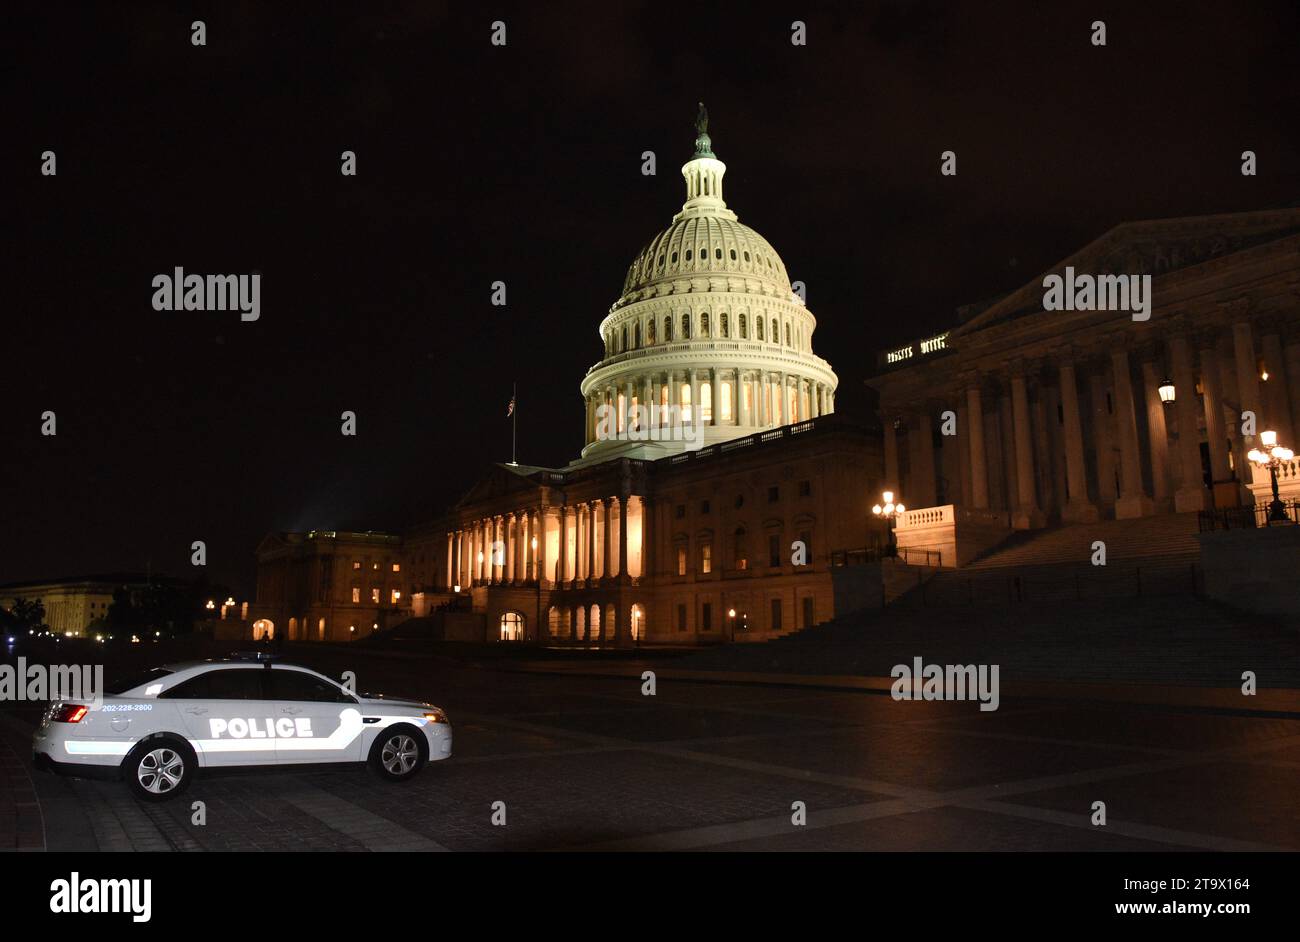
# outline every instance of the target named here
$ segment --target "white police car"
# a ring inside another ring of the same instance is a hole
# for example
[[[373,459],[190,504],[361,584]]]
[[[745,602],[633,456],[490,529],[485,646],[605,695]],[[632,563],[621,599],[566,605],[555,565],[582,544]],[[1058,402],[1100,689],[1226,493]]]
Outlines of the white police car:
[[[55,702],[32,737],[36,766],[75,775],[121,775],[141,800],[160,801],[181,793],[191,782],[197,768],[244,766],[289,766],[324,763],[368,763],[380,777],[390,781],[409,781],[429,762],[451,756],[452,731],[444,711],[427,703],[355,695],[329,678],[303,667],[273,662],[265,656],[167,665],[114,687],[96,703]]]

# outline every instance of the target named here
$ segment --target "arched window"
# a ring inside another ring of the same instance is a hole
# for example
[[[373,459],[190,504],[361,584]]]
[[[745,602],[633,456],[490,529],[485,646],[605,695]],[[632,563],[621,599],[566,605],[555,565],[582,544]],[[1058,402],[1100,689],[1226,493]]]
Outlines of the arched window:
[[[744,262],[749,263],[750,261],[750,253],[746,250],[743,254]]]
[[[658,257],[658,267],[663,269],[665,260],[664,255],[661,253]]]
[[[628,335],[626,325],[621,330],[621,351],[626,351],[628,347]]]
[[[652,318],[647,323],[647,343],[651,345],[655,344],[656,340],[656,321]]]
[[[722,249],[719,247],[715,249],[715,259],[720,261],[723,257]]]
[[[730,251],[730,259],[733,261],[737,260],[737,255],[736,251],[733,247]]]
[[[685,254],[685,261],[690,262],[692,259],[692,250],[688,249]]]
[[[506,612],[500,618],[500,641],[523,641],[525,637],[525,621],[523,616],[516,612]]]
[[[747,318],[746,314],[741,314],[739,318],[739,325],[740,339],[744,340],[748,339]]]
[[[786,322],[785,327],[785,346],[791,346],[791,328],[789,322]]]
[[[756,319],[756,339],[759,341],[765,341],[765,322],[761,316]]]
[[[729,321],[727,312],[724,312],[720,315],[721,319],[721,336],[724,338],[729,338]]]
[[[671,342],[673,338],[673,324],[671,316],[666,316],[664,320],[664,342]]]
[[[675,250],[671,255],[671,263],[676,264],[678,260],[678,254]]]
[[[640,348],[642,340],[641,335],[641,326],[639,321],[634,326],[634,348]]]
[[[771,342],[779,344],[780,340],[780,334],[778,322],[776,318],[771,318],[771,331],[770,336]]]
[[[701,315],[700,328],[700,337],[710,337],[710,317],[708,312],[703,312]]]
[[[682,328],[681,335],[683,340],[687,340],[691,338],[691,331],[690,316],[689,313],[682,315]]]

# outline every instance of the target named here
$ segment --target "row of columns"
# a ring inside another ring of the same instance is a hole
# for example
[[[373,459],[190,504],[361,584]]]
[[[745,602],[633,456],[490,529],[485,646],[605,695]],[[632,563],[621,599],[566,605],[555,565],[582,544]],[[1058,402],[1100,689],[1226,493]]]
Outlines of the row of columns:
[[[1114,499],[1116,518],[1148,515],[1172,498],[1175,511],[1199,510],[1207,506],[1199,426],[1204,421],[1212,482],[1231,481],[1234,465],[1241,485],[1251,481],[1245,452],[1256,445],[1257,436],[1243,434],[1238,418],[1246,411],[1256,415],[1256,432],[1274,428],[1283,442],[1295,443],[1293,417],[1300,414],[1300,338],[1285,347],[1275,325],[1263,332],[1261,350],[1270,381],[1262,388],[1252,321],[1237,316],[1226,338],[1232,347],[1230,357],[1220,356],[1220,331],[1175,329],[1161,350],[1150,351],[1140,364],[1140,386],[1134,387],[1129,338],[1120,333],[1107,339],[1103,369],[1090,371],[1088,390],[1080,388],[1077,365],[1081,352],[1067,345],[1053,352],[1064,449],[1064,490],[1060,503],[1063,519],[1076,522],[1097,519],[1098,508],[1088,495],[1086,457],[1089,450],[1095,455],[1099,499]],[[1005,473],[1013,525],[1022,528],[1042,525],[1045,510],[1036,489],[1041,467],[1035,448],[1047,431],[1030,406],[1030,382],[1041,372],[1038,364],[1013,359],[994,378],[1003,391],[1001,409],[1012,430],[1003,452],[1010,457]],[[957,395],[967,445],[961,450],[962,495],[976,511],[991,508],[984,397],[988,376],[970,372]],[[909,506],[920,508],[937,502],[932,417],[923,411],[908,434],[911,470]],[[884,422],[886,486],[900,490],[898,443],[894,422]],[[1177,433],[1172,440],[1158,389],[1166,375],[1174,382]],[[1091,401],[1093,442],[1087,442],[1079,403],[1082,395]],[[1226,399],[1224,370],[1231,370],[1238,402]],[[1141,446],[1137,410],[1144,410],[1147,432],[1146,449]],[[1231,302],[1228,311],[1241,316],[1246,309],[1243,302]],[[1199,363],[1200,397],[1197,393],[1197,364],[1193,362],[1193,350]],[[1107,367],[1112,397],[1106,400]],[[1144,466],[1149,471],[1150,489],[1144,483]],[[1225,409],[1234,417],[1225,422]]]
[[[603,404],[616,411],[619,432],[624,432],[632,406],[648,404],[690,406],[691,423],[696,423],[696,410],[701,408],[705,389],[709,392],[710,415],[705,425],[758,428],[788,424],[834,412],[834,389],[828,384],[779,371],[707,368],[670,371],[626,377],[588,393],[586,405],[586,443],[596,441],[599,422],[598,410]],[[664,427],[662,416],[647,417],[653,428]]]
[[[628,509],[643,499],[635,495],[625,498],[601,498],[574,504],[540,507],[476,520],[447,535],[446,579],[449,586],[506,585],[541,582],[558,585],[613,578],[630,572],[629,545]],[[636,549],[642,561],[644,550],[644,507]],[[555,534],[554,547],[547,535]]]

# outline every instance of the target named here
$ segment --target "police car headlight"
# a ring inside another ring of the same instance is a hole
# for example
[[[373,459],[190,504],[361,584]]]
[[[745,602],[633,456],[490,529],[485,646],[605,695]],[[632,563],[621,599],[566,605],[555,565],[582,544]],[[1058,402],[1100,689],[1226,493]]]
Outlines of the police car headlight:
[[[440,723],[445,724],[449,722],[445,712],[440,709],[434,708],[423,713],[423,715],[430,723]]]

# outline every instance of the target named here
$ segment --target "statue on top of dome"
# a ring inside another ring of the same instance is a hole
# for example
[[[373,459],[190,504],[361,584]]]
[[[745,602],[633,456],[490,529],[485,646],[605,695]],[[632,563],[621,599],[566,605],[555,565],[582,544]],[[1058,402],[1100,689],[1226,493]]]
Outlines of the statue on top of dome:
[[[711,149],[711,140],[707,132],[708,126],[708,112],[703,102],[699,102],[695,126],[697,133],[694,157],[715,157]]]

